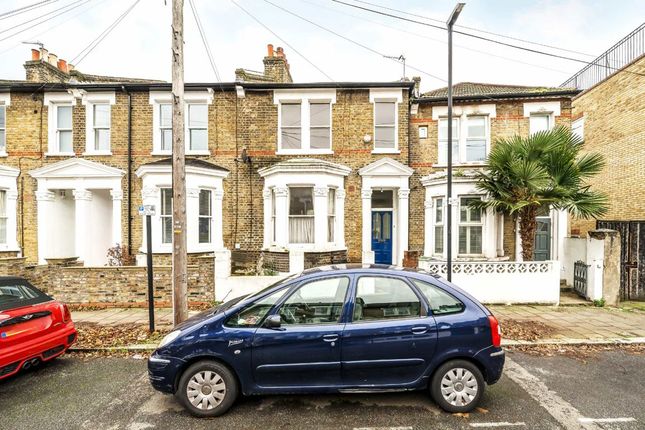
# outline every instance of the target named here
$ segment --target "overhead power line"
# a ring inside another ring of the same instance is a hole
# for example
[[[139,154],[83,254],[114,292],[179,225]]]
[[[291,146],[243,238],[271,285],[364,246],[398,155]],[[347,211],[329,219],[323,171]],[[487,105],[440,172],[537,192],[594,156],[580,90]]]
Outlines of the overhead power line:
[[[135,0],[133,4],[100,34],[87,46],[72,59],[71,64],[78,65],[85,58],[109,35],[112,30],[114,30],[141,0]]]
[[[589,63],[588,61],[562,55],[542,51],[513,44],[466,32],[457,30],[453,30],[454,33],[460,34],[466,36],[517,49],[553,57],[585,64]],[[413,23],[439,29],[446,32],[446,27],[432,24],[392,14],[345,2],[341,0],[331,0],[334,2],[373,13]]]
[[[193,0],[188,0],[197,26],[212,69],[218,82],[222,83],[221,82],[221,78],[217,67],[214,60],[211,49],[209,45],[203,29],[199,15]]]
[[[76,0],[66,5],[48,12],[38,16],[14,25],[10,27],[0,30],[0,34],[1,34],[14,29],[28,24],[41,18],[46,17],[51,14],[79,3],[84,0]]]
[[[567,52],[583,55],[596,58],[596,55],[583,52],[537,42],[508,35],[498,33],[473,27],[456,24],[454,26],[475,31],[522,42],[554,49]],[[368,5],[400,13],[411,16],[445,24],[445,21],[440,19],[430,17],[418,14],[407,12],[402,10],[381,5],[361,0],[353,0],[354,2]]]
[[[0,39],[0,42],[6,40],[19,34],[29,30],[39,25],[49,21],[59,16],[69,12],[93,0],[78,0],[63,7],[50,12],[51,13],[64,9],[66,9],[52,16],[50,16],[25,28],[19,30]],[[33,21],[39,18],[36,18],[17,25],[21,26]],[[10,30],[8,29],[0,31],[0,33]],[[39,17],[45,17],[49,14],[45,14]],[[16,28],[18,26],[15,26],[11,28]]]
[[[59,1],[60,0],[45,0],[25,6],[9,11],[0,14],[0,20],[10,18],[32,10],[37,8],[43,6]]]
[[[275,37],[277,38],[288,47],[328,79],[333,82],[334,80],[326,73],[319,67],[310,60],[303,54],[290,44],[283,38],[278,35],[266,25],[256,17],[247,10],[240,5],[234,0],[231,0],[233,4],[243,11],[245,13],[268,31]]]
[[[319,24],[293,12],[268,0],[263,0],[267,3],[283,11],[323,30],[364,49],[383,58],[387,58],[387,53],[382,53],[360,42],[354,40],[335,31],[325,27]],[[443,82],[447,82],[447,80],[438,76],[411,65],[406,62],[406,67]],[[392,59],[389,60],[399,63],[399,61]]]

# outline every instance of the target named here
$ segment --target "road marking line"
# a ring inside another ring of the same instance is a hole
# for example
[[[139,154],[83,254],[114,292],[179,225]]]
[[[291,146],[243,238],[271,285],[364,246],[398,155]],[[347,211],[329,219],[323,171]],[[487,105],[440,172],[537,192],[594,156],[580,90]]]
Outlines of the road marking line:
[[[353,428],[353,430],[413,430],[413,427],[407,426],[409,427],[367,427]]]
[[[579,422],[584,423],[590,423],[594,422],[603,423],[608,423],[629,422],[635,422],[636,420],[635,418],[631,417],[606,418],[593,418],[581,417],[580,419],[579,417]]]
[[[482,428],[487,427],[504,427],[521,426],[525,426],[527,425],[523,422],[513,422],[515,423],[507,422],[481,422],[477,423],[470,423],[469,425],[472,427]]]
[[[581,427],[588,430],[601,430],[601,428],[592,422],[581,422],[580,419],[583,418],[579,411],[569,403],[563,399],[555,392],[549,389],[544,382],[530,373],[524,368],[506,356],[506,361],[504,373],[530,395],[535,400],[554,418],[566,429],[576,430]]]

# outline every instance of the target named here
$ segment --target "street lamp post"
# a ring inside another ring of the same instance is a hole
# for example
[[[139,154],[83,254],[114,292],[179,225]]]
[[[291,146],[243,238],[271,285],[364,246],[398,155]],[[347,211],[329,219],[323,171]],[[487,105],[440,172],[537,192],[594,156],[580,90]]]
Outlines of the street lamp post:
[[[452,182],[452,135],[453,115],[452,110],[453,106],[452,81],[452,42],[453,26],[466,3],[458,3],[452,12],[447,22],[448,38],[448,101],[447,158],[447,191],[446,195],[447,209],[446,219],[447,229],[447,244],[446,261],[447,279],[451,282],[452,274]]]

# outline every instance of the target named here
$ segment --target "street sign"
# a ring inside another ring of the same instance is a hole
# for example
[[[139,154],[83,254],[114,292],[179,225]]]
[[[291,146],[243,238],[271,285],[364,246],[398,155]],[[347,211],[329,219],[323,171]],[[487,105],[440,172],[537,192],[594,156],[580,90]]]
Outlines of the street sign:
[[[156,210],[155,205],[140,205],[138,209],[138,212],[140,216],[153,216],[156,214]]]

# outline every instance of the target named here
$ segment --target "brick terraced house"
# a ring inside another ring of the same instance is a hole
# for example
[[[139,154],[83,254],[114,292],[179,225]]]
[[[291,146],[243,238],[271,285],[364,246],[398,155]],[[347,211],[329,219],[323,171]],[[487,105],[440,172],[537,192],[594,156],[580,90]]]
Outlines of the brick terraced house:
[[[284,51],[269,46],[263,73],[237,69],[235,83],[186,83],[186,124],[188,244],[189,260],[215,254],[215,272],[249,271],[259,266],[282,272],[337,262],[402,263],[407,251],[418,251],[426,261],[441,260],[446,246],[445,209],[446,88],[418,96],[418,81],[294,83]],[[49,260],[76,257],[87,266],[105,266],[108,248],[121,243],[141,258],[146,246],[138,205],[155,204],[152,246],[156,264],[169,264],[171,249],[171,122],[170,83],[82,74],[42,48],[26,64],[26,81],[0,81],[0,256],[24,256],[29,263],[45,264]],[[485,261],[516,260],[520,254],[514,221],[497,214],[476,212],[466,206],[469,199],[485,197],[476,192],[473,172],[484,167],[492,142],[499,137],[528,133],[571,122],[571,99],[578,90],[465,83],[455,85],[455,192],[453,244],[458,261]],[[541,216],[537,255],[544,260],[558,259],[561,237],[567,232],[566,215],[549,210]]]

